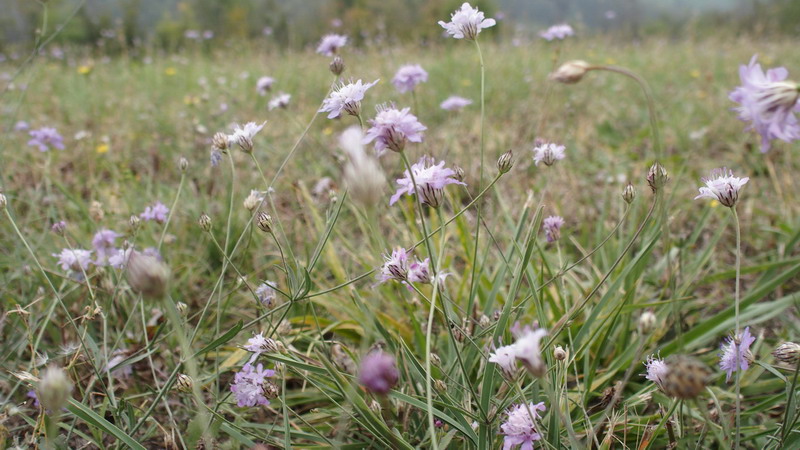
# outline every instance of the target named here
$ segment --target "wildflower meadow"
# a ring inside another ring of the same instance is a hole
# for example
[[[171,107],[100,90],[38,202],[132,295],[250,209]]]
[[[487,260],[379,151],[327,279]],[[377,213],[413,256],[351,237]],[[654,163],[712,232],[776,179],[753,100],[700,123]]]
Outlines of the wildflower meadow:
[[[142,45],[136,54],[51,44],[62,29],[46,20],[49,2],[39,2],[44,19],[32,44],[5,52],[0,60],[0,413],[0,448],[87,449],[459,448],[492,449],[677,448],[800,449],[800,198],[797,179],[800,156],[800,60],[796,38],[736,36],[622,38],[564,22],[533,29],[525,40],[501,34],[509,19],[467,2],[419,26],[438,38],[420,45],[367,40],[348,30],[348,19],[317,29],[315,40],[299,50],[264,44],[273,31],[257,40],[224,39],[210,30],[187,30],[187,47],[168,51]]]

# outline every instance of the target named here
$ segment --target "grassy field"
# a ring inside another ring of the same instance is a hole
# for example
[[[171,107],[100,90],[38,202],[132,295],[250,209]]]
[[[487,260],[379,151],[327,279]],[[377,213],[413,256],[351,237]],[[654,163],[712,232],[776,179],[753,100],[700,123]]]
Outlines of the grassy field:
[[[325,57],[310,53],[278,53],[251,46],[139,59],[90,57],[67,51],[67,61],[41,57],[12,81],[2,96],[1,187],[8,203],[0,223],[0,353],[4,370],[0,371],[0,446],[51,445],[72,448],[194,448],[205,438],[221,448],[250,448],[259,443],[278,448],[500,448],[508,410],[515,404],[544,402],[536,448],[729,448],[734,445],[736,391],[719,368],[719,347],[735,330],[736,235],[732,211],[714,202],[693,199],[707,171],[724,165],[749,178],[736,209],[741,223],[741,324],[755,336],[750,369],[740,372],[742,448],[791,448],[799,446],[797,370],[770,356],[777,345],[798,339],[800,240],[797,144],[778,143],[768,155],[759,153],[757,134],[744,132],[727,94],[739,84],[738,67],[756,53],[766,67],[786,66],[796,78],[800,70],[795,41],[672,41],[652,39],[633,45],[598,37],[521,45],[482,42],[485,65],[484,139],[481,135],[481,73],[475,46],[460,40],[429,48],[343,49],[347,79],[382,80],[366,93],[362,111],[366,122],[381,102],[409,108],[427,128],[423,144],[408,144],[405,152],[413,163],[426,154],[464,168],[466,187],[448,186],[443,207],[418,209],[413,196],[387,206],[404,167],[400,154],[389,152],[379,160],[389,182],[375,204],[355,202],[341,175],[348,159],[338,145],[339,134],[359,121],[349,115],[333,121],[315,113],[334,80]],[[52,255],[70,248],[91,249],[95,232],[111,228],[136,249],[157,247],[170,274],[164,296],[143,295],[128,271],[92,265],[85,273],[68,274]],[[624,67],[642,76],[652,88],[669,183],[655,196],[644,178],[656,155],[645,98],[635,81],[611,72],[593,71],[575,86],[547,81],[557,58]],[[711,372],[699,397],[678,401],[642,376],[648,355],[697,357]],[[542,377],[521,371],[509,380],[487,359],[496,346],[512,343],[512,324],[537,325],[550,332],[542,342],[547,371]],[[259,331],[283,348],[256,356],[265,368],[276,369],[269,406],[239,407],[229,387],[253,354],[242,347]],[[385,253],[401,245],[422,259],[430,256],[436,268],[452,274],[440,286],[375,281]],[[46,411],[27,396],[47,366],[64,367],[74,387],[65,411]],[[360,362],[376,347],[395,358],[400,378],[387,395],[377,395],[359,383]],[[231,124],[267,120],[250,155],[234,147],[215,168],[209,162],[212,134],[232,131]],[[13,128],[22,119],[33,128],[51,126],[64,136],[65,149],[42,152],[28,145],[29,132]],[[389,82],[397,69],[408,62],[423,65],[430,77],[412,93],[399,94]],[[272,233],[263,233],[243,203],[251,190],[263,190],[275,188],[261,208],[272,216]],[[551,167],[533,165],[535,138],[564,143],[567,157]],[[128,222],[158,200],[171,208],[166,224],[144,221],[135,229]],[[567,221],[556,244],[546,242],[540,222],[553,214]],[[452,94],[474,100],[461,112],[442,111],[439,103]],[[278,292],[271,306],[260,304],[255,289],[270,279]],[[292,95],[288,108],[268,111],[268,99],[279,90]],[[277,79],[269,96],[257,95],[255,81],[266,74]],[[499,177],[495,160],[512,148],[514,168]],[[620,196],[628,181],[637,188],[630,206]],[[203,212],[212,220],[208,233],[197,222]],[[13,75],[18,63],[5,62],[0,72]],[[67,223],[63,236],[50,230],[61,219]],[[641,316],[653,312],[655,323],[642,327]],[[422,229],[440,230],[425,244]],[[567,351],[565,360],[554,357],[556,345]]]

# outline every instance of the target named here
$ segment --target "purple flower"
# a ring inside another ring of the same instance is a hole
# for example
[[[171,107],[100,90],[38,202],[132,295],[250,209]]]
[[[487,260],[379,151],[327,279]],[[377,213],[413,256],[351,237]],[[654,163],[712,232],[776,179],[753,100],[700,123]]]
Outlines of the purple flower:
[[[30,146],[35,146],[39,148],[40,152],[46,152],[51,148],[55,148],[61,150],[65,148],[62,137],[55,128],[49,127],[43,127],[39,129],[32,130],[28,133],[31,137],[27,144]]]
[[[203,39],[208,40],[212,39],[214,36],[214,32],[211,30],[205,30],[202,35]]]
[[[392,82],[399,92],[403,93],[411,91],[419,84],[428,80],[428,74],[420,65],[417,64],[413,65],[404,65],[399,69],[392,80]]]
[[[118,252],[114,246],[116,239],[121,236],[121,235],[111,230],[106,229],[102,229],[95,234],[92,241],[93,246],[97,255],[95,262],[98,265],[104,265],[108,259],[110,257],[114,255]]]
[[[15,123],[14,127],[14,131],[25,131],[29,129],[30,128],[29,123],[23,120],[20,120]]]
[[[252,140],[255,136],[265,126],[266,122],[266,121],[258,125],[256,122],[248,122],[243,127],[238,124],[234,124],[234,129],[233,133],[227,136],[229,148],[237,144],[244,151],[251,152],[253,148],[253,142]]]
[[[546,365],[541,353],[541,339],[547,335],[547,331],[542,328],[534,329],[526,325],[521,331],[516,331],[516,341],[513,345],[513,350],[515,358],[522,363],[525,368],[533,375],[539,377],[543,376],[546,372]]]
[[[504,441],[503,450],[509,450],[519,445],[521,450],[533,450],[533,442],[540,440],[542,436],[537,432],[536,423],[541,417],[538,412],[547,410],[543,402],[536,404],[532,402],[526,405],[524,404],[518,404],[511,407],[507,412],[508,418],[501,426],[501,430],[504,435]]]
[[[445,162],[441,160],[438,164],[434,164],[434,159],[428,156],[424,156],[415,164],[411,168],[414,178],[414,183],[407,169],[404,173],[404,177],[395,181],[400,187],[390,200],[390,205],[394,204],[403,194],[411,195],[418,194],[419,200],[423,203],[435,208],[439,206],[443,197],[443,188],[450,184],[467,185],[454,178],[455,173],[452,169],[444,167]]]
[[[81,249],[63,249],[60,253],[52,254],[52,256],[58,258],[58,263],[64,271],[70,271],[74,273],[79,273],[88,270],[90,263],[92,263],[91,257],[92,251]]]
[[[283,92],[280,92],[268,102],[268,108],[270,111],[278,108],[285,109],[288,105],[291,99],[291,95]]]
[[[725,168],[712,170],[710,177],[701,179],[707,185],[699,188],[700,194],[695,197],[695,199],[704,198],[708,198],[719,201],[723,206],[734,207],[738,201],[739,191],[750,179],[747,177],[741,178],[733,176],[733,172]]]
[[[498,364],[498,365],[503,373],[507,378],[512,379],[516,373],[517,369],[516,362],[515,344],[504,346],[502,346],[496,349],[494,353],[491,353],[488,360],[493,363]]]
[[[534,147],[534,161],[537,167],[541,161],[548,166],[552,166],[557,160],[561,160],[565,158],[565,146],[554,143],[543,142]]]
[[[404,282],[408,279],[409,264],[408,261],[408,252],[403,248],[399,247],[392,251],[392,255],[384,255],[384,259],[385,261],[379,272],[378,277],[379,282],[383,283],[389,280],[394,280]]]
[[[543,219],[543,228],[545,232],[547,242],[552,243],[560,238],[560,230],[565,222],[563,218],[559,216],[551,216]]]
[[[558,40],[562,40],[570,36],[574,36],[574,31],[570,25],[566,24],[559,24],[551,26],[546,30],[539,33],[539,36],[548,41]]]
[[[651,356],[646,359],[645,365],[647,372],[644,376],[648,380],[652,381],[661,387],[668,372],[668,366],[663,360]]]
[[[446,99],[440,104],[440,108],[444,110],[451,111],[456,111],[461,109],[473,103],[472,100],[468,99],[458,96],[451,96]]]
[[[720,355],[720,368],[728,373],[725,381],[729,382],[734,371],[744,371],[748,369],[752,355],[749,349],[755,338],[750,334],[749,327],[746,327],[743,333],[739,336],[727,338],[725,343],[721,347],[722,352]]]
[[[109,256],[108,260],[108,264],[112,267],[116,269],[123,269],[127,263],[134,250],[132,247],[125,249],[118,249],[113,255]]]
[[[256,83],[256,89],[260,96],[264,96],[271,88],[275,81],[275,79],[271,77],[267,76],[263,76],[258,79]]]
[[[375,141],[374,147],[380,156],[386,148],[398,152],[403,151],[407,141],[417,143],[422,142],[423,138],[422,131],[428,129],[418,121],[417,117],[410,113],[410,108],[404,108],[401,110],[384,105],[377,108],[378,112],[375,118],[369,121],[371,128],[368,129],[364,139],[365,144]]]
[[[337,53],[338,49],[346,45],[348,39],[346,36],[337,34],[328,34],[323,37],[320,42],[316,50],[316,52],[325,56],[332,56]]]
[[[431,278],[429,266],[429,258],[424,259],[426,260],[421,261],[417,259],[409,265],[408,274],[407,278],[409,282],[415,282],[419,283],[428,284],[431,282]]]
[[[362,359],[358,380],[369,391],[378,394],[386,394],[397,383],[399,376],[399,372],[396,366],[394,357],[380,350],[371,352]]]
[[[64,233],[67,225],[66,222],[62,220],[62,221],[55,222],[51,227],[51,231],[56,234],[60,235]]]
[[[472,8],[470,4],[466,2],[452,14],[450,22],[439,21],[438,24],[444,28],[448,34],[457,39],[463,39],[474,40],[483,28],[488,28],[494,26],[497,22],[493,19],[484,19],[484,13],[475,8]]]
[[[33,403],[34,407],[38,408],[40,407],[40,403],[38,399],[38,397],[35,390],[29,390],[26,394],[27,397],[33,399]]]
[[[235,376],[231,389],[235,396],[239,407],[250,407],[258,405],[269,405],[269,401],[265,395],[264,386],[267,382],[265,378],[274,376],[275,372],[269,369],[263,369],[263,365],[261,364],[254,368],[250,363],[246,363],[242,368]]]
[[[354,83],[352,82],[346,84],[342,83],[324,100],[319,112],[329,112],[327,118],[332,119],[340,116],[343,111],[351,115],[356,116],[360,115],[361,107],[361,103],[367,90],[379,82],[376,79],[374,82],[365,84],[360,79]]]
[[[275,301],[276,295],[275,289],[276,285],[274,282],[267,280],[259,285],[256,289],[255,293],[259,300],[264,306],[268,307],[272,306],[273,302]]]
[[[738,112],[740,120],[751,123],[747,129],[754,129],[762,136],[761,151],[766,152],[770,150],[772,140],[777,139],[788,142],[800,139],[800,126],[794,113],[800,111],[800,85],[791,81],[787,81],[788,73],[787,69],[783,67],[768,69],[765,75],[760,65],[756,63],[757,55],[754,55],[747,66],[741,65],[739,73],[742,85],[734,89],[728,97],[741,105],[733,109]]]
[[[154,220],[160,223],[164,223],[167,219],[167,215],[169,214],[169,209],[164,204],[158,201],[151,206],[147,206],[144,212],[140,214],[140,218],[147,221]]]
[[[222,158],[222,155],[220,151],[216,149],[212,149],[210,153],[210,162],[212,166],[213,167],[214,167],[218,166]]]

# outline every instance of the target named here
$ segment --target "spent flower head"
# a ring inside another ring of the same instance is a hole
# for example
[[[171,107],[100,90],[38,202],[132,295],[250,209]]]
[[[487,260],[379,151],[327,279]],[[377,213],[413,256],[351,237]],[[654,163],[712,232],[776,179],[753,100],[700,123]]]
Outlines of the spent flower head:
[[[47,410],[53,413],[59,412],[70,397],[73,385],[67,374],[61,367],[49,366],[43,373],[37,385],[36,394],[39,403]]]
[[[703,178],[702,181],[707,185],[699,188],[700,194],[695,197],[695,199],[704,198],[709,198],[717,201],[724,206],[732,208],[737,205],[739,194],[739,190],[749,181],[748,177],[739,178],[733,176],[733,172],[726,168],[722,168],[713,170],[709,178]]]
[[[484,13],[473,7],[468,3],[464,2],[461,7],[451,14],[451,22],[438,21],[438,24],[444,28],[449,35],[457,39],[463,39],[474,40],[483,29],[495,26],[496,22],[493,18],[485,18]]]
[[[592,67],[588,62],[580,60],[572,60],[574,61],[569,61],[561,65],[556,71],[551,73],[548,77],[551,80],[566,84],[573,84],[579,82],[588,71],[593,69]]]

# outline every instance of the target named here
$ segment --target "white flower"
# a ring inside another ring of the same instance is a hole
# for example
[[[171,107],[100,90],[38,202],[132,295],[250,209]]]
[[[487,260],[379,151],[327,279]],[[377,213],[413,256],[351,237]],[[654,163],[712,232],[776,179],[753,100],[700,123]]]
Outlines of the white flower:
[[[322,38],[316,50],[317,53],[327,56],[332,56],[337,53],[338,49],[346,45],[348,39],[347,36],[335,34],[328,34]]]
[[[511,345],[503,346],[496,349],[494,353],[490,354],[489,362],[496,363],[500,368],[505,376],[510,379],[514,377],[517,369],[516,364],[515,344]]]
[[[733,172],[725,168],[712,170],[710,177],[701,180],[705,182],[706,186],[698,188],[700,193],[694,199],[705,198],[710,198],[718,201],[723,205],[729,207],[734,207],[738,200],[739,190],[749,181],[748,177],[741,178],[733,176]]]
[[[496,22],[493,18],[485,19],[484,14],[476,8],[472,8],[470,4],[466,2],[461,5],[461,8],[452,13],[450,22],[438,21],[439,25],[443,27],[449,35],[457,39],[465,39],[474,40],[483,28],[487,28],[495,26]]]
[[[268,104],[268,109],[273,110],[277,108],[286,108],[290,101],[292,95],[282,92],[271,99]]]
[[[565,159],[565,146],[552,143],[545,143],[534,147],[534,160],[537,167],[541,161],[548,166],[552,165],[558,160]]]
[[[360,79],[354,83],[342,84],[331,93],[329,97],[325,99],[319,112],[329,112],[327,118],[332,119],[340,116],[343,111],[354,116],[359,116],[361,109],[361,103],[367,90],[378,83],[379,79],[373,82],[364,84]]]
[[[276,285],[274,282],[267,280],[259,285],[256,289],[255,293],[259,300],[264,306],[268,307],[272,305],[275,300],[276,296],[275,289]]]
[[[546,330],[540,328],[535,330],[527,328],[514,344],[515,348],[514,350],[516,359],[520,361],[532,375],[542,377],[546,371],[546,366],[542,356],[540,342],[543,337],[547,335]]]
[[[257,133],[263,128],[267,121],[264,121],[261,125],[254,122],[248,122],[243,127],[238,124],[234,124],[234,132],[227,136],[228,140],[228,146],[230,147],[237,143],[244,151],[252,151],[253,144],[252,140]]]
[[[271,77],[267,76],[263,76],[257,80],[256,87],[257,92],[262,96],[266,95],[266,94],[271,88],[275,81],[275,79]]]
[[[645,378],[655,383],[660,387],[661,387],[669,369],[665,362],[663,360],[650,356],[645,363],[646,371]]]

